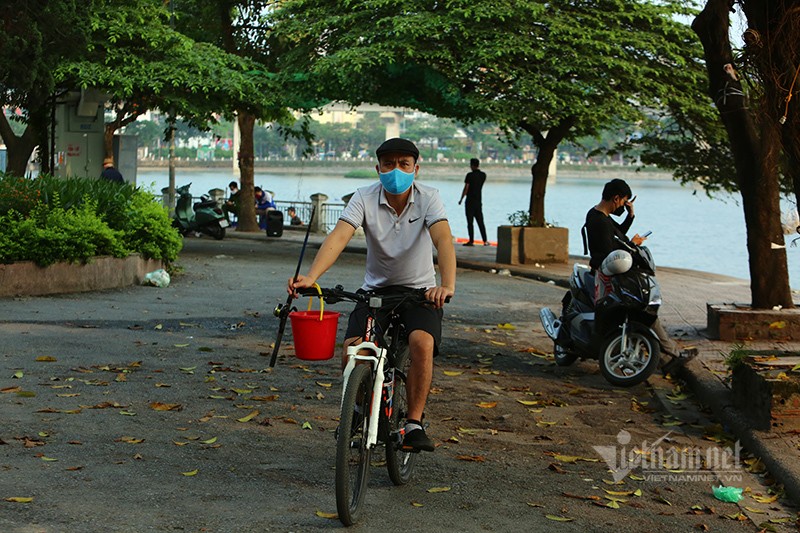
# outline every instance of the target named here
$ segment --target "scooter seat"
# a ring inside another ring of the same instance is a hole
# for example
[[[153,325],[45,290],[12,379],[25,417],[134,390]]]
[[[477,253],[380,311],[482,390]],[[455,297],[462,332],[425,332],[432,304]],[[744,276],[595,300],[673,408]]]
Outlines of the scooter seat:
[[[208,201],[204,201],[198,202],[193,204],[193,208],[195,211],[202,208],[212,208],[217,207],[217,202],[214,200],[206,200]]]

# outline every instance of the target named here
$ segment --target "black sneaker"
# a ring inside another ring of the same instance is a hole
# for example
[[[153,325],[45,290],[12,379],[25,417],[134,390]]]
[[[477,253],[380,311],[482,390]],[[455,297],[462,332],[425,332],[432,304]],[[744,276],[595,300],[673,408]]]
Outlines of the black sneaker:
[[[415,453],[421,451],[426,451],[430,452],[434,451],[434,444],[428,437],[423,428],[417,428],[406,433],[401,446],[402,451]]]
[[[466,246],[470,247],[474,246],[474,243],[472,242],[467,242],[462,244],[464,245],[462,246]]]

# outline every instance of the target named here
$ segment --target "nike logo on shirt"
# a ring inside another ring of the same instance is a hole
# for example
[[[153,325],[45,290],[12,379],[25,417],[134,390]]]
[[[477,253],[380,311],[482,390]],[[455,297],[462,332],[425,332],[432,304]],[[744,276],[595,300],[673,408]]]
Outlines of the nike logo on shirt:
[[[420,219],[422,217],[416,217],[418,218],[409,219],[408,222],[411,223],[412,223]]]

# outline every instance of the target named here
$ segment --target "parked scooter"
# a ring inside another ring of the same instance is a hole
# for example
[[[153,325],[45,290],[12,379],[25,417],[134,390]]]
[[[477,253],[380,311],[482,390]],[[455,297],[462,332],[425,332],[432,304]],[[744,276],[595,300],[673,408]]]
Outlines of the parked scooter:
[[[615,386],[632,386],[644,381],[656,370],[660,357],[660,343],[656,334],[651,328],[656,319],[661,302],[660,286],[655,278],[655,265],[649,249],[643,246],[632,246],[620,241],[626,249],[612,251],[594,277],[587,266],[575,264],[570,281],[570,289],[562,300],[562,313],[558,319],[548,307],[540,310],[540,319],[549,337],[554,340],[554,354],[556,363],[561,366],[571,365],[579,358],[598,359],[603,376]]]
[[[229,225],[227,218],[217,203],[207,195],[200,196],[202,201],[192,204],[193,197],[189,191],[191,182],[176,189],[178,196],[172,225],[177,228],[183,236],[190,232],[200,232],[211,236],[218,240],[224,240],[226,229]]]

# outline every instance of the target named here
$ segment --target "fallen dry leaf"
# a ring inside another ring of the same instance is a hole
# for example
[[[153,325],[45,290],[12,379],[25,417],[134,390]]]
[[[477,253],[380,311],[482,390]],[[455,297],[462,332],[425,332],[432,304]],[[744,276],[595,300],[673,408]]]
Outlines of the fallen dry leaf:
[[[249,401],[275,401],[279,399],[279,395],[275,394],[271,395],[263,396],[252,396]]]
[[[131,444],[138,444],[144,442],[145,439],[141,439],[130,436],[123,436],[114,440],[117,442],[123,442]]]
[[[548,514],[544,516],[550,520],[554,521],[563,522],[573,521],[575,519],[556,515]]]
[[[427,489],[428,494],[429,493],[438,493],[447,492],[451,490],[451,488],[449,487],[434,487]]]
[[[199,473],[199,469],[197,469],[190,471],[181,473],[182,475],[188,477],[195,476]]]
[[[587,458],[579,456],[570,456],[558,454],[552,454],[552,457],[556,460],[562,463],[566,463],[573,464],[578,461],[593,462],[598,462],[600,459],[591,458]]]
[[[151,402],[150,405],[151,409],[159,411],[178,411],[182,409],[182,404],[174,404],[158,402]]]
[[[779,497],[779,495],[765,496],[754,494],[750,496],[757,502],[766,504],[776,502]]]
[[[4,501],[15,503],[30,503],[32,502],[34,498],[32,497],[9,497],[4,499],[6,500]]]
[[[457,454],[456,459],[464,461],[481,462],[485,462],[485,457],[480,455],[458,455]]]
[[[489,409],[491,408],[495,408],[497,406],[497,402],[481,402],[475,405],[477,406],[477,407]]]
[[[598,496],[594,495],[583,496],[566,492],[562,492],[563,496],[576,499],[598,501],[602,499]]]
[[[240,418],[237,419],[238,422],[242,422],[243,423],[250,421],[261,413],[257,410],[255,410],[250,413],[244,417]]]

